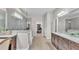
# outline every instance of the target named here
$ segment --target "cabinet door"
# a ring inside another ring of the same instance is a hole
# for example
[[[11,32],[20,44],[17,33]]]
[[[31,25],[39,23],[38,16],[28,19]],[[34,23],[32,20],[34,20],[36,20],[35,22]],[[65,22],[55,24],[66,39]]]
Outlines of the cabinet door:
[[[61,51],[63,48],[63,42],[62,38],[59,37],[59,46],[58,46]]]
[[[54,44],[55,46],[55,38],[53,34],[52,35],[51,41],[53,45]]]
[[[79,50],[79,44],[74,42],[71,42],[70,45],[71,50]]]
[[[59,49],[58,47],[59,45],[58,40],[59,42],[58,37],[59,36],[55,36],[54,40],[56,48]]]
[[[65,39],[63,39],[62,41],[63,45],[62,43],[63,47],[63,50],[68,50],[69,48],[69,40]]]
[[[68,50],[69,48],[69,40],[59,37],[59,49],[64,50]]]

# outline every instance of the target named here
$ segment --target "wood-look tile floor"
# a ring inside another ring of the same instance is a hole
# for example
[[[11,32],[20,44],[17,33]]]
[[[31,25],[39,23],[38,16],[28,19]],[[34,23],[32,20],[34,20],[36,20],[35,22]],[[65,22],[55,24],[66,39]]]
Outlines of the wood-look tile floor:
[[[29,49],[32,50],[56,50],[56,49],[49,40],[42,36],[44,35],[41,34],[36,34],[38,35],[34,37],[32,41],[32,44]]]

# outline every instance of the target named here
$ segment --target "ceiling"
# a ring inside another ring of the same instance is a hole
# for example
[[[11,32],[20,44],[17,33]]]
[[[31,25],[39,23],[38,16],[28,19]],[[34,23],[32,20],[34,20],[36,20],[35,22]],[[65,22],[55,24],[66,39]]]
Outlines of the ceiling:
[[[26,8],[26,10],[30,17],[31,16],[41,16],[47,12],[50,11],[51,11],[55,8]]]
[[[63,11],[68,12],[67,16],[68,15],[79,14],[79,8],[6,8],[7,12],[11,14],[10,15],[15,12],[19,13],[21,16],[22,14],[22,16],[27,18],[26,15],[29,17],[30,16],[43,16],[46,12],[50,12],[51,11],[56,12],[56,14],[62,13],[60,12]],[[2,9],[0,9],[0,13],[2,13],[2,10],[4,13],[4,10]]]

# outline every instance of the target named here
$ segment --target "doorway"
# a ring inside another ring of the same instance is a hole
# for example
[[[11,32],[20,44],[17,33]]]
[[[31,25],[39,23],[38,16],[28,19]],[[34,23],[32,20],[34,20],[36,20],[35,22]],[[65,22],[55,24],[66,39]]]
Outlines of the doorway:
[[[37,24],[37,33],[42,33],[42,31],[41,24]]]

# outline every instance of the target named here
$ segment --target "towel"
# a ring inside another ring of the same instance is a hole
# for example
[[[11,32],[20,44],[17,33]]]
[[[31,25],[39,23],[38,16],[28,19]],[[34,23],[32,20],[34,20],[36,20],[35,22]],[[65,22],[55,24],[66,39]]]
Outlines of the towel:
[[[28,35],[28,33],[24,33],[20,32],[22,33],[18,33],[17,37],[17,41],[16,45],[17,43],[17,48],[18,50],[27,49],[29,48]]]

